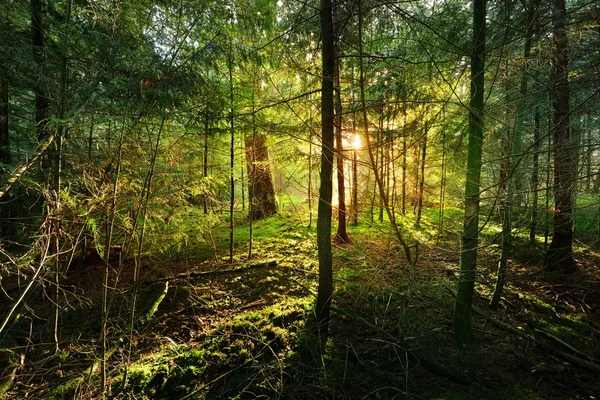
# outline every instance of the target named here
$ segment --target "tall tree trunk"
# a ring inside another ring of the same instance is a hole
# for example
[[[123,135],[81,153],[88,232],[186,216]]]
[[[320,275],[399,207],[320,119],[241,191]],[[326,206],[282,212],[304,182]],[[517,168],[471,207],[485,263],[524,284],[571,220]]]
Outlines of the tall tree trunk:
[[[416,223],[417,227],[420,223],[422,214],[423,203],[425,178],[424,176],[426,160],[427,147],[428,133],[429,127],[426,121],[424,124],[424,135],[422,139],[421,155],[420,166],[420,175],[419,188],[417,202],[417,208]]]
[[[308,186],[307,190],[308,200],[309,218],[309,222],[308,227],[310,228],[312,225],[313,217],[312,194],[313,187],[312,186],[312,164],[313,142],[312,144],[313,136],[313,131],[312,126],[309,130],[309,141],[308,164]],[[312,124],[312,107],[309,107],[309,120]],[[310,100],[310,94],[309,97],[309,104],[311,104]]]
[[[411,252],[411,248],[405,239],[396,221],[396,217],[389,204],[389,199],[387,195],[382,176],[380,174],[376,164],[376,160],[371,142],[369,131],[369,124],[367,110],[367,105],[365,95],[364,72],[362,34],[362,1],[358,0],[358,16],[359,68],[360,75],[359,82],[361,110],[363,118],[364,137],[369,158],[370,165],[373,172],[376,184],[376,189],[378,189],[380,198],[381,198],[392,229],[395,234],[397,241],[402,247],[410,270],[413,271],[416,261]]]
[[[498,265],[497,278],[494,291],[490,303],[490,308],[496,310],[503,294],[508,259],[512,253],[512,214],[513,200],[517,205],[521,204],[520,196],[515,196],[515,187],[519,192],[520,173],[519,164],[521,160],[521,145],[525,114],[526,110],[526,102],[528,91],[528,85],[529,77],[526,65],[520,76],[520,94],[516,112],[515,128],[511,143],[508,144],[506,155],[508,157],[507,162],[507,189],[506,194],[501,201],[503,210],[502,247],[500,260]],[[524,59],[526,62],[530,58],[533,34],[533,27],[538,0],[531,0],[528,6],[526,24],[526,36],[524,48]],[[508,140],[511,140],[510,134]]]
[[[401,211],[402,215],[406,215],[406,198],[407,192],[406,194],[407,184],[407,145],[406,114],[406,110],[404,113],[404,123],[402,145],[402,194]]]
[[[352,184],[352,226],[358,226],[358,214],[359,210],[358,205],[358,161],[357,155],[358,149],[354,147],[353,151],[352,168],[353,166],[352,179],[353,179]]]
[[[334,33],[332,15],[332,0],[321,0],[320,9],[322,48],[322,89],[321,120],[322,136],[320,182],[317,221],[317,237],[319,268],[319,274],[318,291],[315,308],[315,313],[318,329],[319,349],[324,350],[325,343],[327,338],[330,315],[330,308],[333,291],[332,252],[331,236],[332,212],[331,202],[333,189],[332,181],[334,149],[334,62],[335,58],[334,41]]]
[[[440,176],[439,208],[438,231],[440,235],[443,233],[444,225],[445,196],[446,174],[446,150],[445,127],[445,113],[442,109],[442,121],[443,119],[441,136],[442,146],[441,171]]]
[[[340,242],[349,243],[349,239],[346,227],[346,216],[345,185],[344,162],[344,153],[342,133],[343,133],[342,124],[343,120],[342,115],[343,110],[341,100],[340,67],[340,58],[335,60],[334,74],[335,96],[334,104],[335,112],[335,121],[336,158],[337,174],[338,196],[338,223],[337,232],[335,236],[335,240]]]
[[[246,137],[245,152],[246,150],[246,159],[248,174],[248,198],[249,220],[249,232],[248,255],[248,260],[250,260],[252,256],[253,246],[253,238],[254,218],[253,214],[254,210],[253,204],[254,200],[253,195],[254,194],[253,187],[255,184],[254,180],[256,176],[255,151],[257,128],[256,121],[255,94],[253,90],[251,97],[252,103],[252,125],[251,148],[249,150],[247,145],[248,141]],[[250,159],[249,156],[249,151],[250,153]]]
[[[539,164],[540,142],[541,138],[540,129],[540,112],[539,108],[536,104],[534,118],[534,138],[533,149],[532,172],[531,182],[532,198],[531,205],[532,209],[529,233],[529,238],[530,246],[534,246],[536,243],[536,237],[538,214],[538,199],[539,195],[538,191],[539,187]]]
[[[203,177],[205,184],[208,177],[208,144],[209,126],[208,113],[204,118],[204,138],[203,161]],[[208,193],[205,192],[203,195],[203,213],[208,215],[208,204],[209,198]]]
[[[229,262],[233,263],[234,235],[234,228],[235,224],[234,219],[235,191],[234,162],[235,164],[235,136],[234,113],[234,94],[233,71],[233,47],[230,38],[230,46],[228,58],[228,63],[230,98],[230,113],[229,117],[230,127],[230,199],[229,216],[230,220],[229,227]]]
[[[475,339],[471,319],[471,312],[473,297],[477,259],[479,199],[482,161],[484,90],[485,42],[486,0],[473,0],[474,13],[473,20],[473,50],[471,58],[471,72],[469,124],[469,134],[465,191],[465,203],[464,222],[460,263],[460,269],[454,315],[454,329],[456,344],[460,349],[470,351],[475,349]]]
[[[554,110],[554,177],[554,194],[555,202],[553,222],[553,237],[546,256],[546,265],[550,271],[570,273],[575,271],[577,267],[573,254],[573,198],[576,173],[573,161],[575,157],[574,141],[569,126],[569,94],[568,71],[568,41],[565,23],[566,17],[565,0],[553,0],[553,60],[552,67],[554,98],[553,106]]]
[[[592,168],[593,152],[594,148],[592,140],[592,131],[593,129],[590,111],[588,111],[586,119],[586,162],[585,185],[585,189],[586,193],[590,193],[591,189]]]
[[[551,197],[551,192],[552,188],[551,183],[552,176],[551,171],[552,145],[552,135],[550,134],[552,131],[552,119],[550,115],[548,119],[547,139],[546,166],[546,179],[545,198],[544,221],[544,245],[548,246],[550,231],[550,217],[549,213]]]
[[[45,85],[43,84],[44,74],[45,54],[44,56],[45,34],[43,20],[43,0],[31,0],[30,4],[31,12],[32,46],[36,81],[35,84],[35,121],[37,129],[38,141],[49,135],[46,129],[49,115],[49,102],[46,94]]]
[[[4,69],[0,74],[0,163],[6,164],[6,165],[11,163],[10,141],[9,134],[9,120],[10,116],[9,103],[9,85],[7,73]],[[2,170],[0,168],[0,175],[2,174]]]

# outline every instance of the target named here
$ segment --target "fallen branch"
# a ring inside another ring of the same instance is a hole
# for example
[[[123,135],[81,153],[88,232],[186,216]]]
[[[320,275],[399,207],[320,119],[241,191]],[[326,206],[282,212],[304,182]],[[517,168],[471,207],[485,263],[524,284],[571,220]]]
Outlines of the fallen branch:
[[[536,327],[535,332],[539,333],[560,344],[574,353],[585,359],[590,359],[590,361],[593,361],[590,357],[574,347],[555,336],[547,332],[537,328]]]
[[[237,267],[226,269],[219,269],[208,271],[200,271],[196,272],[184,273],[168,277],[157,279],[152,282],[171,282],[182,279],[196,278],[206,276],[208,275],[234,273],[237,272],[242,272],[250,269],[266,267],[277,267],[277,261],[273,260],[268,261],[250,264],[239,267]]]
[[[0,199],[11,189],[12,185],[18,181],[36,162],[54,141],[55,135],[51,133],[48,137],[46,141],[39,144],[39,145],[30,158],[22,162],[10,175],[3,187],[0,191]]]
[[[486,313],[474,305],[472,307],[473,312],[500,328],[524,338],[538,345],[554,355],[572,363],[588,369],[596,373],[600,373],[600,365],[593,361],[581,358],[568,353],[563,352],[531,335],[512,326]],[[562,345],[567,345],[568,348],[578,354],[582,353],[561,341],[560,340]],[[457,296],[449,285],[445,285],[447,290],[454,296]],[[560,339],[553,337],[555,341]],[[536,331],[540,332],[537,328]]]
[[[352,315],[340,309],[332,308],[332,310],[366,326],[371,329],[375,330],[380,333],[393,343],[404,349],[407,353],[412,355],[416,359],[423,364],[426,369],[455,383],[462,384],[469,384],[470,380],[469,378],[440,364],[432,358],[426,355],[421,353],[414,349],[410,349],[411,345],[407,343],[402,339],[395,336],[383,329],[369,322],[363,318],[357,315]]]

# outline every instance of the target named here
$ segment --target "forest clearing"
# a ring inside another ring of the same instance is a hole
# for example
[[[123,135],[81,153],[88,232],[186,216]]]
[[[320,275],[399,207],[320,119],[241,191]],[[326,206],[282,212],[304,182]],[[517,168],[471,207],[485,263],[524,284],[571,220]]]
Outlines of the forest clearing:
[[[581,0],[410,0],[406,1],[176,0],[9,0],[0,6],[0,399],[598,399],[600,391],[600,2]]]

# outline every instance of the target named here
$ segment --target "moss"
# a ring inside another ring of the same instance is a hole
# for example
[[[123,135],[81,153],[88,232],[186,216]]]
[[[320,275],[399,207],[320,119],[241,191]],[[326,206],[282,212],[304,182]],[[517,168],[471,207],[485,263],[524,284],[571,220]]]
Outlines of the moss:
[[[81,377],[77,377],[66,382],[60,385],[52,391],[51,398],[59,400],[59,399],[70,398],[74,397],[76,391],[83,379]]]

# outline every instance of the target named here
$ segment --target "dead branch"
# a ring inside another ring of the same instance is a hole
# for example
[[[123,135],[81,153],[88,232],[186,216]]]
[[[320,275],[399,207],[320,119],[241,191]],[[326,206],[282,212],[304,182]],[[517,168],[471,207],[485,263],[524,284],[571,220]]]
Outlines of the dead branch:
[[[219,269],[207,271],[200,271],[187,273],[183,273],[176,275],[168,277],[157,279],[151,282],[153,283],[164,282],[171,282],[184,279],[195,278],[211,275],[232,273],[241,272],[251,269],[257,268],[268,267],[277,267],[277,260],[270,260],[268,261],[260,262],[227,269]],[[235,264],[226,264],[230,266]]]
[[[18,182],[21,177],[30,169],[53,142],[56,134],[52,134],[48,136],[46,141],[39,144],[39,145],[30,158],[22,162],[10,175],[3,187],[0,191],[0,198],[2,198],[11,188],[14,183]]]

